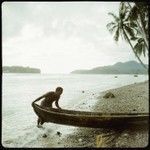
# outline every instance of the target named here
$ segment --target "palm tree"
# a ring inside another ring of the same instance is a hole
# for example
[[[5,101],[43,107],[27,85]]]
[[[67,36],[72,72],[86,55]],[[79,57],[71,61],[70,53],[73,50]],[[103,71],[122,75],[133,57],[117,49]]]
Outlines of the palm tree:
[[[145,40],[146,44],[147,47],[148,45],[148,36],[149,38],[148,31],[148,24],[149,26],[148,19],[148,14],[149,16],[148,11],[148,4],[147,4],[144,2],[134,2],[135,4],[133,8],[135,8],[138,10],[135,12],[138,12],[136,16],[139,18],[135,18],[140,21],[141,26]]]
[[[120,3],[119,12],[119,16],[116,16],[116,15],[112,13],[107,13],[110,15],[114,18],[114,21],[111,22],[107,24],[107,26],[108,30],[112,33],[114,33],[114,40],[117,41],[118,41],[120,36],[126,41],[128,42],[132,49],[132,50],[139,61],[146,70],[147,68],[143,62],[141,60],[134,48],[134,47],[131,42],[130,38],[134,38],[136,37],[136,33],[134,29],[136,25],[135,23],[131,22],[129,22],[128,15],[130,12],[130,8],[127,6],[126,6],[124,2],[122,2]]]
[[[135,5],[131,6],[131,5],[128,1],[127,4],[130,8],[129,19],[130,22],[137,24],[137,28],[136,26],[135,29],[138,30],[138,36],[140,36],[135,39],[137,43],[136,44],[134,47],[138,54],[141,55],[143,53],[145,57],[145,53],[146,49],[148,53],[149,49],[149,41],[148,36],[149,38],[148,30],[149,26],[148,19],[148,5],[146,3],[140,2],[136,2],[132,3]]]

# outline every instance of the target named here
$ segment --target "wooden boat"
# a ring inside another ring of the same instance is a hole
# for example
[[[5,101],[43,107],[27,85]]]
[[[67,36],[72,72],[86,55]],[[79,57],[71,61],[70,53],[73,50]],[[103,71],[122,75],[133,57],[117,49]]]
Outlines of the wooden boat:
[[[76,126],[81,127],[102,128],[101,127],[105,128],[110,127],[115,127],[123,125],[125,125],[134,123],[145,122],[145,120],[148,124],[149,114],[147,113],[136,113],[132,114],[120,113],[109,113],[111,114],[106,113],[94,112],[78,111],[61,109],[57,109],[53,108],[49,109],[44,108],[37,104],[36,105],[35,100],[32,104],[32,106],[37,116],[41,118],[44,122],[50,122],[59,124]]]

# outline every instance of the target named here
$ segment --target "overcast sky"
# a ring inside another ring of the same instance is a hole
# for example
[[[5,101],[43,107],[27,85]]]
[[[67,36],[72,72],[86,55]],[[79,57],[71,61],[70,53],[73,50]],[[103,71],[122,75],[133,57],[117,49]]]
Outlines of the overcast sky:
[[[79,69],[90,69],[94,67],[102,66],[107,65],[111,65],[119,61],[123,62],[136,59],[129,45],[125,42],[120,40],[117,44],[114,40],[112,36],[107,30],[106,25],[113,19],[108,14],[108,12],[113,12],[118,14],[118,10],[119,4],[118,2],[4,2],[2,5],[2,52],[3,56],[2,60],[4,65],[10,66],[15,65],[27,66],[40,68],[43,73],[68,73],[74,70]]]

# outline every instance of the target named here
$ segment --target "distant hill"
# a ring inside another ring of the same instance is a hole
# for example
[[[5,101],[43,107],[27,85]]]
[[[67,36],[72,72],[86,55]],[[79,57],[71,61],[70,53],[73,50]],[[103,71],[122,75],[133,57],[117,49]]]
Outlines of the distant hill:
[[[130,61],[126,62],[123,62],[125,63],[119,62],[113,65],[98,67],[88,70],[76,70],[71,72],[71,73],[76,74],[148,74],[147,70],[145,70],[141,64],[135,61]],[[147,64],[146,66],[148,66]]]
[[[2,68],[4,74],[5,73],[41,73],[41,70],[36,68],[25,67],[19,66],[3,66],[3,70]]]

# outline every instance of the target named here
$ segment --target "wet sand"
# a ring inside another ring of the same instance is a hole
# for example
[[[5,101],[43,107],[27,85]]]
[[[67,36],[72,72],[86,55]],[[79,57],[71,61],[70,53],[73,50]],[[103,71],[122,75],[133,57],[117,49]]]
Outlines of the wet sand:
[[[76,128],[73,133],[69,134],[66,136],[62,138],[60,136],[58,144],[56,147],[110,147],[131,147],[129,148],[136,147],[146,147],[148,144],[149,135],[149,131],[148,124],[146,123],[144,124],[128,126],[128,128],[125,124],[124,126],[111,129],[104,129],[100,128],[96,129],[90,128]],[[149,112],[148,85],[148,81],[140,83],[121,87],[122,88],[113,89],[100,93],[100,96],[97,97],[97,101],[96,103],[92,108],[93,111],[111,113],[136,113],[134,112],[140,113],[142,112],[147,113]],[[115,96],[115,98],[110,98],[106,99],[102,97],[108,92],[112,92]]]

